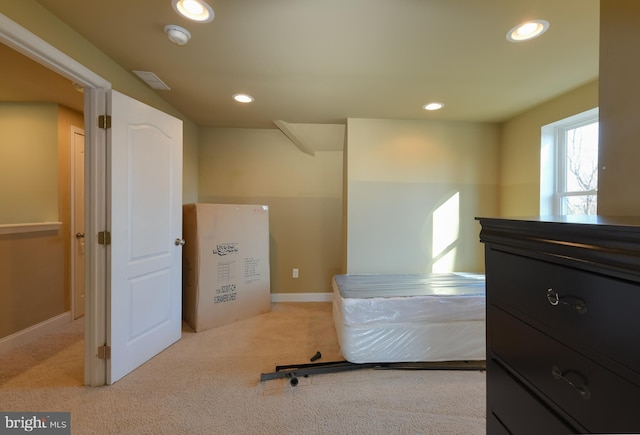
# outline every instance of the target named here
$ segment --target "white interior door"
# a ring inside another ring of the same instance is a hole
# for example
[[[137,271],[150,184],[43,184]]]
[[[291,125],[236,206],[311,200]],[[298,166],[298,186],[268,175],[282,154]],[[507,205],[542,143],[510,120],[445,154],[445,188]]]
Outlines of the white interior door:
[[[108,257],[110,282],[107,283],[107,342],[111,350],[111,357],[107,364],[107,383],[112,384],[178,340],[181,335],[181,306],[182,204],[182,121],[112,90],[111,103],[112,122],[108,170],[111,189],[108,195],[108,225],[111,235],[110,253]]]
[[[72,257],[71,261],[72,267],[72,286],[73,318],[77,319],[85,315],[85,244],[84,209],[85,205],[84,198],[84,186],[85,144],[84,131],[76,127],[72,127],[71,132],[72,170],[71,168],[72,187],[71,204],[72,222],[73,222],[71,234]]]

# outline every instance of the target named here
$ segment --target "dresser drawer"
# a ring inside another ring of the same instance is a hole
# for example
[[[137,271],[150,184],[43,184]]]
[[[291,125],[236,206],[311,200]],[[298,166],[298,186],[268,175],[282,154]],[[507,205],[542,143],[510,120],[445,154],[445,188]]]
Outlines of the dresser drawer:
[[[551,410],[543,404],[518,381],[511,376],[497,363],[489,360],[487,368],[487,401],[489,405],[487,411],[487,435],[511,433],[521,435],[536,435],[543,434],[548,435],[576,433],[576,430],[569,426]]]
[[[511,435],[510,433],[499,420],[498,420],[494,414],[489,413],[486,417],[486,431],[487,435]]]
[[[590,348],[619,362],[640,374],[640,346],[631,344],[640,342],[640,285],[530,258],[491,249],[486,255],[487,269],[495,272],[487,275],[488,303],[501,307],[528,322],[538,326],[565,342]]]
[[[491,337],[494,358],[496,357],[538,389],[542,397],[546,397],[591,432],[605,433],[618,432],[627,432],[640,433],[640,414],[637,407],[640,402],[640,388],[546,335],[541,333],[502,310],[490,307],[491,324],[489,333]]]

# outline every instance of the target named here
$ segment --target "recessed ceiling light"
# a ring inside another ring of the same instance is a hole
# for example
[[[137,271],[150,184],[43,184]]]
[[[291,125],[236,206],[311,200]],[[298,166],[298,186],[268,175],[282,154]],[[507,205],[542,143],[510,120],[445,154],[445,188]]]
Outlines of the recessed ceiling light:
[[[211,22],[214,18],[214,12],[211,6],[207,4],[204,0],[172,0],[172,5],[175,11],[184,17],[191,20],[199,22]]]
[[[423,109],[430,111],[433,111],[442,109],[444,107],[444,103],[438,102],[431,102],[433,103],[429,103],[423,106]]]
[[[507,40],[511,42],[518,42],[532,39],[537,37],[544,33],[549,27],[549,22],[544,20],[533,20],[516,26],[509,31],[506,36]]]
[[[247,94],[234,94],[233,97],[234,100],[241,103],[250,103],[254,101],[254,98],[251,96]]]

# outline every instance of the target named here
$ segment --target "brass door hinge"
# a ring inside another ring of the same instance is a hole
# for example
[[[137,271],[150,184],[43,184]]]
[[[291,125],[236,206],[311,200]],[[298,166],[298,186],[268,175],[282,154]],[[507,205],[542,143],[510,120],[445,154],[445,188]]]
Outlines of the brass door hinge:
[[[111,358],[111,350],[109,346],[105,345],[98,347],[97,356],[100,360],[101,359],[107,360]]]
[[[109,115],[100,115],[98,118],[98,124],[99,128],[107,129],[111,128],[111,116]]]
[[[109,231],[102,231],[98,233],[98,243],[102,245],[110,245],[111,243],[111,235]]]

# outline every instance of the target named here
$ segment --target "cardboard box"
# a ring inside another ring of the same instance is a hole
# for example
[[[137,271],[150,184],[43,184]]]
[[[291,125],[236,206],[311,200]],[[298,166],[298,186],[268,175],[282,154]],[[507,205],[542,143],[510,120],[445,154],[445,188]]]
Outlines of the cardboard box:
[[[199,203],[183,205],[183,235],[185,242],[183,249],[183,319],[194,331],[199,332],[270,311],[269,227],[268,207],[260,205],[212,204]]]

